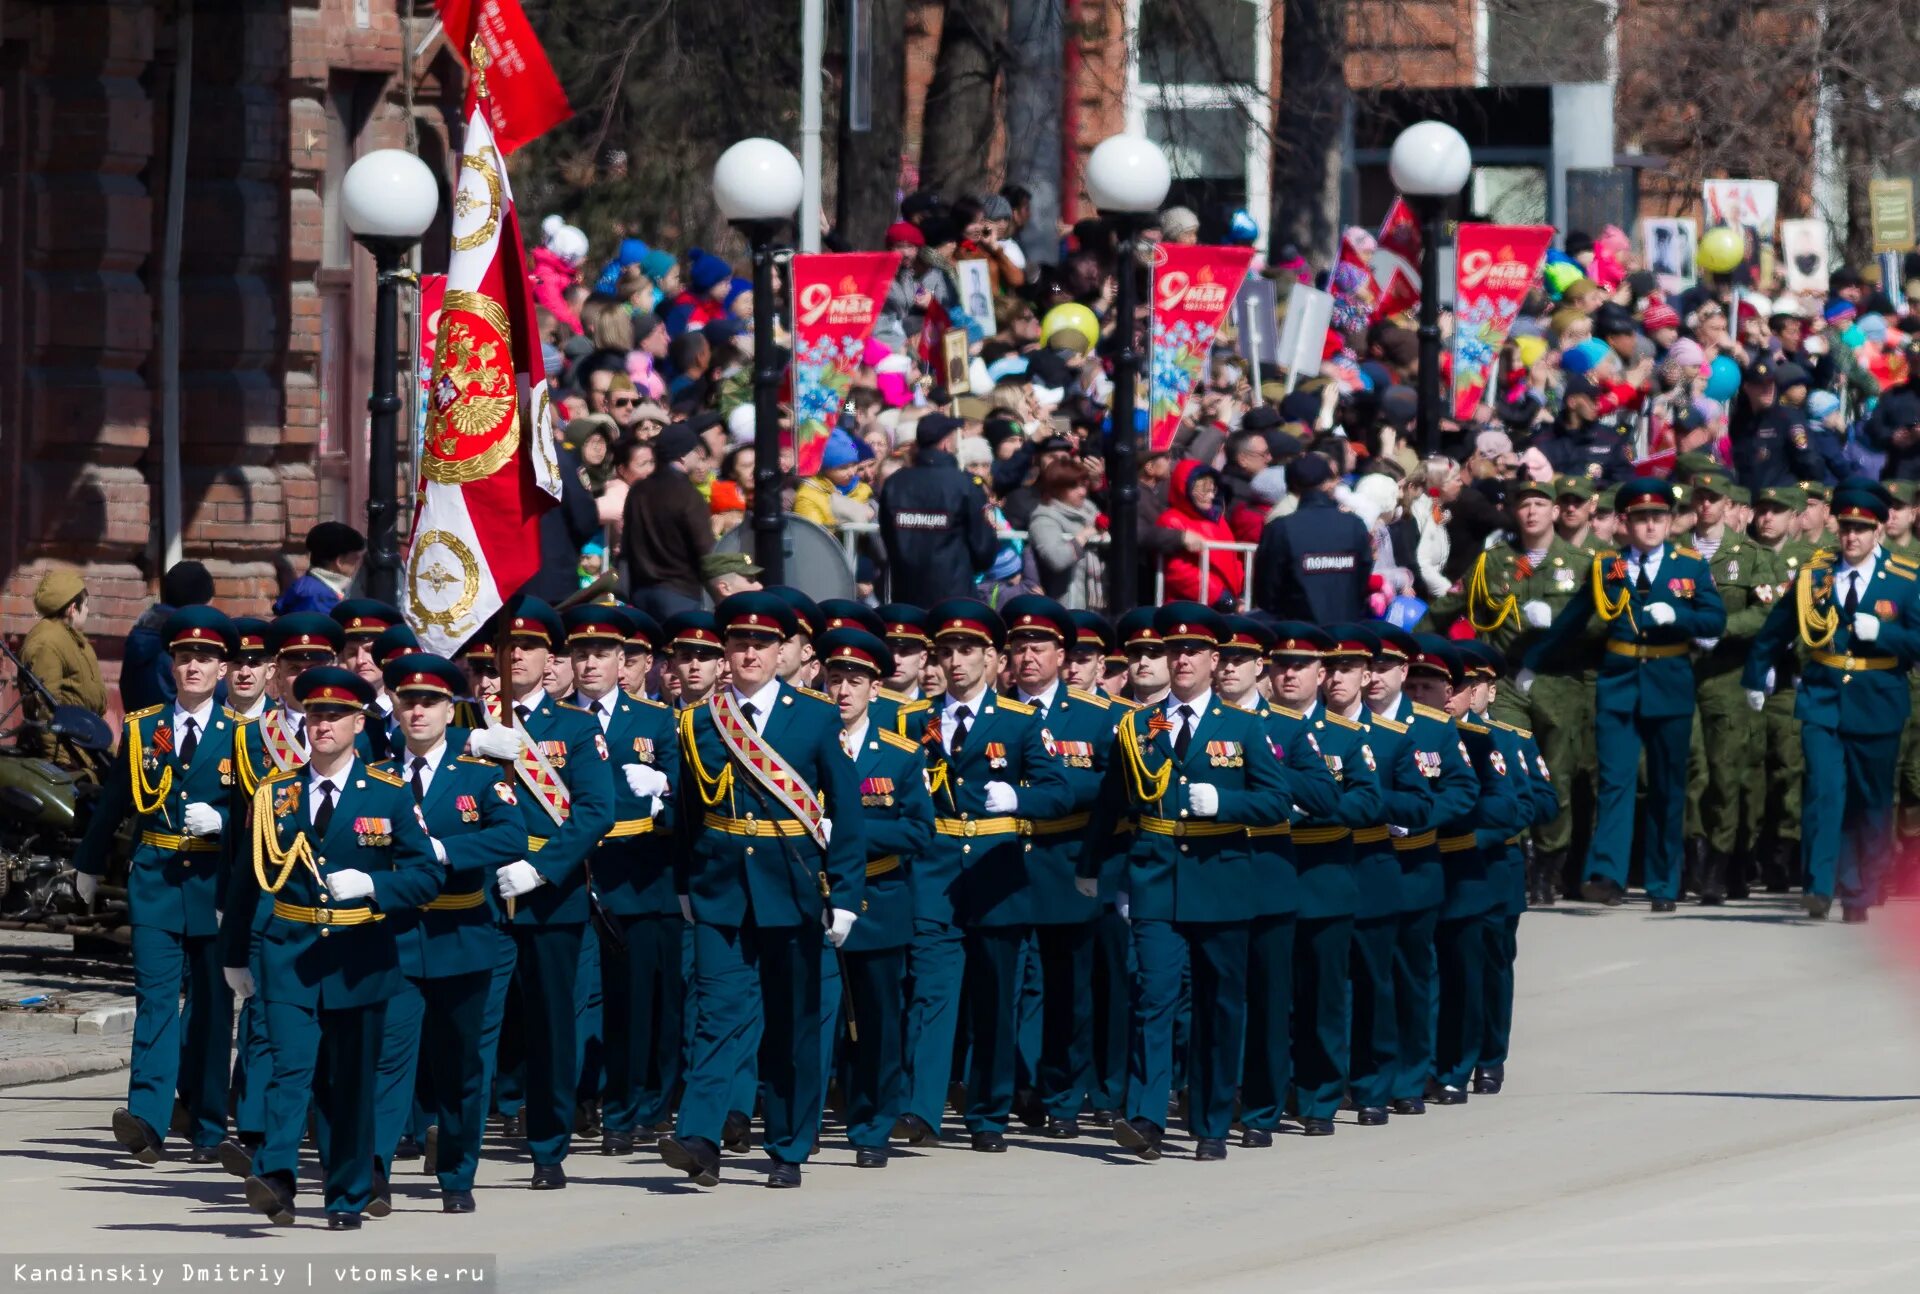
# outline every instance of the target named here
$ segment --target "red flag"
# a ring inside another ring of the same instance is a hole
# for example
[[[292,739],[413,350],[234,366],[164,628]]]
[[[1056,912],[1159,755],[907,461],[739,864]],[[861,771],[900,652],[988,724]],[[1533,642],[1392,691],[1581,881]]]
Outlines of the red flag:
[[[471,117],[476,101],[484,103],[497,148],[505,156],[574,115],[571,106],[518,0],[436,0],[443,27],[458,56],[467,61],[470,73],[466,113]]]
[[[1454,416],[1463,421],[1472,417],[1490,380],[1492,369],[1524,299],[1534,283],[1554,232],[1548,226],[1508,226],[1462,223],[1456,234],[1456,283],[1452,362]]]
[[[929,301],[925,312],[922,331],[918,343],[918,355],[924,366],[930,371],[939,371],[943,354],[943,337],[950,324],[950,316],[944,306],[937,300]]]
[[[791,273],[795,301],[792,369],[797,448],[797,470],[803,477],[818,473],[830,427],[834,425],[862,354],[863,344],[875,325],[890,281],[897,271],[900,257],[894,251],[838,254],[801,254],[792,258]]]
[[[1376,285],[1376,301],[1373,317],[1375,321],[1403,313],[1419,304],[1422,291],[1420,268],[1422,241],[1419,224],[1404,198],[1397,197],[1383,223],[1371,261],[1371,275]]]

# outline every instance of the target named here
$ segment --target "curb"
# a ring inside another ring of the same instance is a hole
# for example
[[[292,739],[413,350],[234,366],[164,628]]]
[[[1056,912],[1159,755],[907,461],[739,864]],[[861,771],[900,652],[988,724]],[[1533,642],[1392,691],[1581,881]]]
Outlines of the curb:
[[[98,1073],[110,1072],[127,1068],[130,1059],[125,1053],[80,1052],[67,1056],[26,1057],[0,1060],[0,1088],[48,1082]]]
[[[136,1008],[130,1004],[117,1004],[87,1011],[76,1015],[60,1012],[0,1012],[0,1031],[99,1036],[131,1033]]]

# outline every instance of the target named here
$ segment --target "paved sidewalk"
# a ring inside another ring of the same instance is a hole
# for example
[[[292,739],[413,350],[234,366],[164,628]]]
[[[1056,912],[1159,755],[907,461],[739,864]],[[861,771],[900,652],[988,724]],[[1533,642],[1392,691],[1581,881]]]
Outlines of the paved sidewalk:
[[[133,1013],[131,974],[128,966],[77,955],[71,936],[0,930],[0,1087],[43,1082],[127,1067]]]

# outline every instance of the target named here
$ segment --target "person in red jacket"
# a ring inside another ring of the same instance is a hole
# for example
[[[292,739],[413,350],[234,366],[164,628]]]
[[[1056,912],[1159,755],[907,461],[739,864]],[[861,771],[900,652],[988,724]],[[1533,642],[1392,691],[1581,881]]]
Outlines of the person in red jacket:
[[[1169,505],[1156,521],[1158,527],[1191,533],[1200,541],[1231,544],[1236,539],[1224,516],[1217,472],[1197,460],[1185,459],[1175,465],[1169,487]],[[1244,589],[1245,562],[1241,552],[1219,547],[1207,552],[1206,578],[1202,581],[1201,543],[1188,540],[1188,546],[1166,558],[1165,601],[1197,601],[1211,606],[1224,596],[1237,603]]]

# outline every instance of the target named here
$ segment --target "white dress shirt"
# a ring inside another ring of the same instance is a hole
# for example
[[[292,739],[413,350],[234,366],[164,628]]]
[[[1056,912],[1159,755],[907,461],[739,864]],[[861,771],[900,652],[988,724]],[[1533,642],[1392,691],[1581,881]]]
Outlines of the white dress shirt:
[[[445,757],[448,747],[444,737],[433,749],[419,757],[410,749],[405,750],[401,770],[402,778],[410,784],[415,772],[415,760],[423,758],[426,762],[419,770],[423,798],[429,790],[438,767]]]
[[[1643,554],[1638,549],[1629,549],[1627,559],[1629,582],[1637,584],[1641,571],[1644,565],[1649,585],[1656,584],[1664,553],[1664,546]]]
[[[1020,699],[1026,703],[1037,707],[1041,718],[1045,718],[1050,712],[1058,696],[1061,685],[1057,677],[1053,684],[1040,694],[1028,695],[1022,692]]]
[[[764,731],[765,724],[778,700],[780,681],[776,676],[751,695],[740,692],[737,687],[730,687],[737,706],[751,704],[754,708],[752,722],[757,731]]]
[[[321,806],[323,796],[322,787],[331,787],[331,798],[336,813],[345,787],[346,778],[351,769],[350,765],[334,777],[323,776],[309,764],[309,797],[308,804],[310,825]]]
[[[583,692],[577,692],[574,700],[575,704],[589,711],[597,720],[603,733],[608,730],[615,707],[621,694],[618,688],[614,688],[597,700],[590,698]]]
[[[184,710],[176,703],[172,716],[172,728],[175,750],[179,749],[188,732],[186,725],[189,720],[193,723],[197,749],[198,742],[206,738],[214,707],[213,699],[209,698],[194,710]]]
[[[517,716],[518,710],[523,707],[531,714],[536,714],[548,699],[543,687],[535,689],[523,699],[507,701],[507,713]]]
[[[1180,737],[1182,727],[1188,723],[1178,712],[1184,706],[1192,712],[1191,726],[1196,729],[1200,718],[1206,713],[1212,702],[1213,694],[1209,688],[1190,701],[1182,701],[1170,691],[1164,701],[1164,713],[1166,718],[1174,727],[1170,737],[1177,743]]]
[[[1866,559],[1857,564],[1845,563],[1839,567],[1836,573],[1835,592],[1835,606],[1844,607],[1850,591],[1855,591],[1860,608],[1865,606],[1868,588],[1874,575],[1877,550],[1868,554]]]
[[[841,740],[842,747],[851,758],[857,758],[864,745],[867,735],[871,728],[870,718],[863,715],[858,724],[851,728],[843,728]]]
[[[969,733],[978,720],[983,706],[987,700],[989,690],[985,685],[971,698],[958,698],[948,692],[943,702],[941,735],[948,754],[952,755],[952,740],[959,721],[956,716],[958,709],[964,706],[969,711],[966,722]]]

